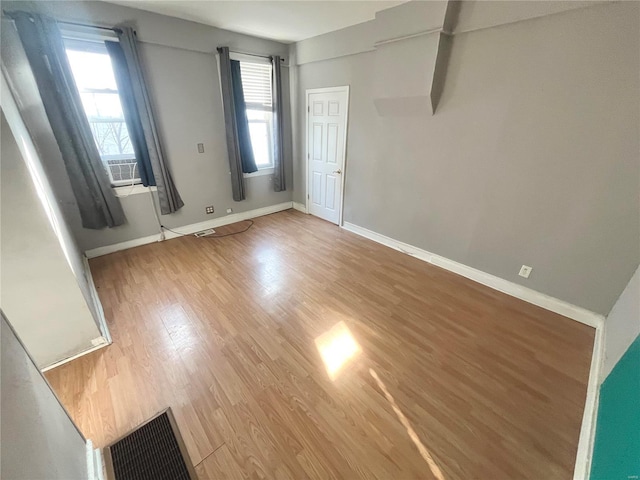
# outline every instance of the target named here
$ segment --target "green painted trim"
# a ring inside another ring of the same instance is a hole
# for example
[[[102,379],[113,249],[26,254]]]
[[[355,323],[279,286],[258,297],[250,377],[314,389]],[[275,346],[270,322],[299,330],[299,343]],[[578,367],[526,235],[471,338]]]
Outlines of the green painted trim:
[[[600,389],[600,398],[596,428],[596,433],[590,480],[633,480],[640,479],[640,336],[638,336],[631,345],[606,379]]]

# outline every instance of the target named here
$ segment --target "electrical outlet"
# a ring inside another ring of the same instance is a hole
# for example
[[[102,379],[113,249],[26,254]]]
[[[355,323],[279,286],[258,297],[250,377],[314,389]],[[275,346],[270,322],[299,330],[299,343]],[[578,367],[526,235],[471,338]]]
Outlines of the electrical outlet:
[[[204,144],[202,143],[198,143],[197,145],[197,149],[199,153],[204,153]]]
[[[523,264],[519,272],[520,277],[529,278],[530,275],[532,270],[532,267],[524,265]]]
[[[227,214],[231,214],[233,212],[232,208],[227,208]]]
[[[206,214],[213,214],[214,212],[214,206],[209,206],[205,207]]]

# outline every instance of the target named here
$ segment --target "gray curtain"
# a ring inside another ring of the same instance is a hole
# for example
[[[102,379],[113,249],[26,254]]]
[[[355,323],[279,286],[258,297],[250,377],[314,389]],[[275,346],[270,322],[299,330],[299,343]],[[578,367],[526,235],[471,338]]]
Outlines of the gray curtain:
[[[124,58],[111,55],[112,60],[115,59],[114,67],[120,80],[118,84],[119,88],[122,81],[123,71],[127,71],[128,75],[130,95],[122,98],[124,102],[129,98],[134,100],[135,105],[128,104],[129,111],[135,109],[141,126],[144,139],[144,145],[138,145],[147,155],[148,160],[152,169],[162,214],[169,214],[175,212],[184,205],[174,183],[164,155],[149,96],[145,81],[135,33],[131,27],[123,26],[113,30],[118,34]]]
[[[130,76],[123,50],[120,42],[114,41],[104,41],[105,45],[110,56],[116,82],[129,135],[135,155],[139,175],[142,183],[145,187],[152,186],[156,186],[156,182],[153,173],[149,152],[144,134],[144,130],[138,109],[137,108]]]
[[[257,171],[250,137],[239,62],[230,60],[228,47],[219,47],[220,77],[224,112],[227,147],[230,167],[233,199],[240,202],[246,198],[246,194],[243,173],[251,173]]]
[[[271,56],[273,77],[272,82],[273,120],[274,170],[273,180],[274,184],[274,190],[277,192],[286,190],[285,175],[284,148],[284,112],[282,88],[281,63],[281,56]]]
[[[27,12],[12,12],[8,14],[13,18],[36,81],[41,98],[54,135],[57,141],[80,213],[84,228],[97,229],[125,224],[125,216],[118,198],[114,195],[108,176],[97,149],[69,64],[62,38],[56,21],[46,16]]]
[[[248,119],[241,72],[241,66],[239,61],[231,60],[230,63],[234,107],[235,111],[237,140],[239,149],[242,168],[242,173],[252,173],[257,171],[251,138]]]

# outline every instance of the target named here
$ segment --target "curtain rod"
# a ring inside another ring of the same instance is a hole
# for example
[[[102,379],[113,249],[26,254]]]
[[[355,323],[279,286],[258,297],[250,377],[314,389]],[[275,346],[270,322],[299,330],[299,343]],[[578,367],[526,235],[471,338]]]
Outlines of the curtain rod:
[[[56,21],[60,24],[65,25],[69,25],[78,26],[96,29],[109,31],[114,32],[114,31],[119,33],[123,31],[119,28],[115,27],[108,27],[91,24],[87,24],[78,22],[64,21]]]
[[[108,27],[91,24],[82,23],[78,22],[64,21],[56,20],[57,23],[64,25],[71,25],[91,28],[109,31],[114,31],[118,32],[121,31],[118,27]],[[2,16],[10,20],[11,21],[15,21],[9,12],[3,9],[2,12]]]
[[[258,54],[240,51],[236,50],[231,50],[230,48],[229,53],[234,53],[242,55],[252,56],[257,57],[270,59],[275,55],[268,55]],[[281,57],[281,61],[285,61],[283,57]]]

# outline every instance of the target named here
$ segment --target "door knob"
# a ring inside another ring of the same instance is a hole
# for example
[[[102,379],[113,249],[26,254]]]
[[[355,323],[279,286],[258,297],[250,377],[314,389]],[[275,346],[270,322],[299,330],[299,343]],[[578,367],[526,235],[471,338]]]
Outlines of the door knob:
[[[335,174],[340,174],[342,173],[341,169],[338,169],[338,170],[331,172]]]

